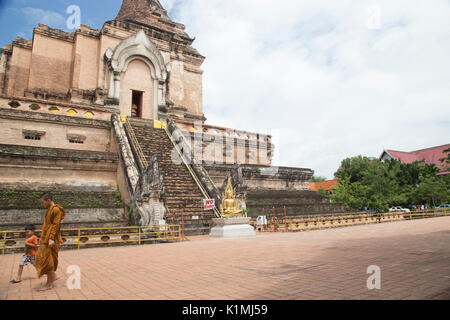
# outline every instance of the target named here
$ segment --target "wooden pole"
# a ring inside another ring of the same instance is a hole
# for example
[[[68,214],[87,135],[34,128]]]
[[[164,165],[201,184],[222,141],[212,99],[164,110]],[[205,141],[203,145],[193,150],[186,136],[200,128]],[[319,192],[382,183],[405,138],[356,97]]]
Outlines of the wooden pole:
[[[2,255],[6,254],[5,253],[6,243],[6,239],[7,233],[5,230],[3,240]]]
[[[139,245],[141,245],[141,227],[139,227]]]
[[[187,241],[189,240],[185,237],[184,230],[184,213],[185,212],[181,211],[182,221],[182,241]]]
[[[263,230],[264,232],[267,231],[267,224],[263,224]],[[265,215],[265,210],[263,207],[262,214],[263,218]],[[267,219],[266,220],[267,222]]]
[[[284,205],[284,216],[285,230],[286,232],[290,231],[288,229],[288,223],[286,217],[286,208]]]
[[[274,208],[272,209],[273,215],[273,232],[277,232],[277,228],[275,218],[276,209]]]

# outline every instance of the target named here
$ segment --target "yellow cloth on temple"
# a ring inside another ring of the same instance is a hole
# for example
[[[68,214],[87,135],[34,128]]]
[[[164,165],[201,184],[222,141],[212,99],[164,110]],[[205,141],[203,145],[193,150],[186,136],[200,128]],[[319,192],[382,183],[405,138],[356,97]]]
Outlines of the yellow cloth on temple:
[[[35,265],[39,278],[52,271],[56,271],[58,266],[58,259],[59,247],[62,242],[61,234],[60,232],[61,222],[65,216],[65,211],[63,207],[59,205],[53,205],[48,208],[46,213],[40,239],[40,245],[36,256]],[[48,247],[49,240],[53,240],[56,244],[52,247]]]

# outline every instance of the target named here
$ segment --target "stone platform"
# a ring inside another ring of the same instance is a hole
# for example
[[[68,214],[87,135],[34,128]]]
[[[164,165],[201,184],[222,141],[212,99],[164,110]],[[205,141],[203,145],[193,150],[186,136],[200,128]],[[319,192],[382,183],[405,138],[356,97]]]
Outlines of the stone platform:
[[[294,233],[259,234],[255,237],[238,239],[211,239],[199,240],[189,237],[190,241],[179,243],[124,247],[86,249],[78,251],[64,251],[60,253],[60,263],[57,273],[59,277],[54,290],[43,292],[34,291],[45,279],[38,280],[35,269],[30,265],[24,268],[23,283],[16,285],[8,283],[16,274],[22,254],[0,255],[0,300],[75,300],[140,299],[165,300],[259,300],[348,299],[450,299],[449,281],[450,277],[450,217],[437,218]],[[368,290],[366,283],[369,276],[367,269],[371,264],[381,267],[381,290]],[[69,275],[68,266],[79,265],[81,272],[81,290],[70,290],[65,286]]]
[[[211,230],[210,236],[216,238],[232,238],[247,237],[256,236],[256,233],[254,229],[249,223],[251,219],[250,217],[238,217],[236,218],[221,218],[213,219],[215,226]]]

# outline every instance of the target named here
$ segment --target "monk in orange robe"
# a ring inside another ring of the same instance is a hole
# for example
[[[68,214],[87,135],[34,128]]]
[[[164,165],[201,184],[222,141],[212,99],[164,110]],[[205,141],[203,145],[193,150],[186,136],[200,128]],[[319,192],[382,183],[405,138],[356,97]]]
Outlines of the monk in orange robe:
[[[65,216],[65,209],[59,205],[53,203],[51,195],[45,194],[40,199],[41,205],[47,209],[41,234],[39,244],[40,245],[36,256],[35,265],[39,279],[44,275],[47,275],[47,283],[43,288],[37,289],[40,291],[48,290],[53,288],[53,283],[57,280],[56,276],[56,272],[58,265],[58,259],[59,247],[62,242],[60,231],[61,223]]]

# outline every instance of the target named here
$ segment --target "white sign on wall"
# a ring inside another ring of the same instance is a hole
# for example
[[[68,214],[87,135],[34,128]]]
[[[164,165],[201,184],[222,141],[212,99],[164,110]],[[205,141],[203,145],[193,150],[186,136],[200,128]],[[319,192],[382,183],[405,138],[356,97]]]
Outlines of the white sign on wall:
[[[205,211],[212,210],[214,209],[215,205],[215,200],[213,199],[203,199],[203,203],[204,209]]]

